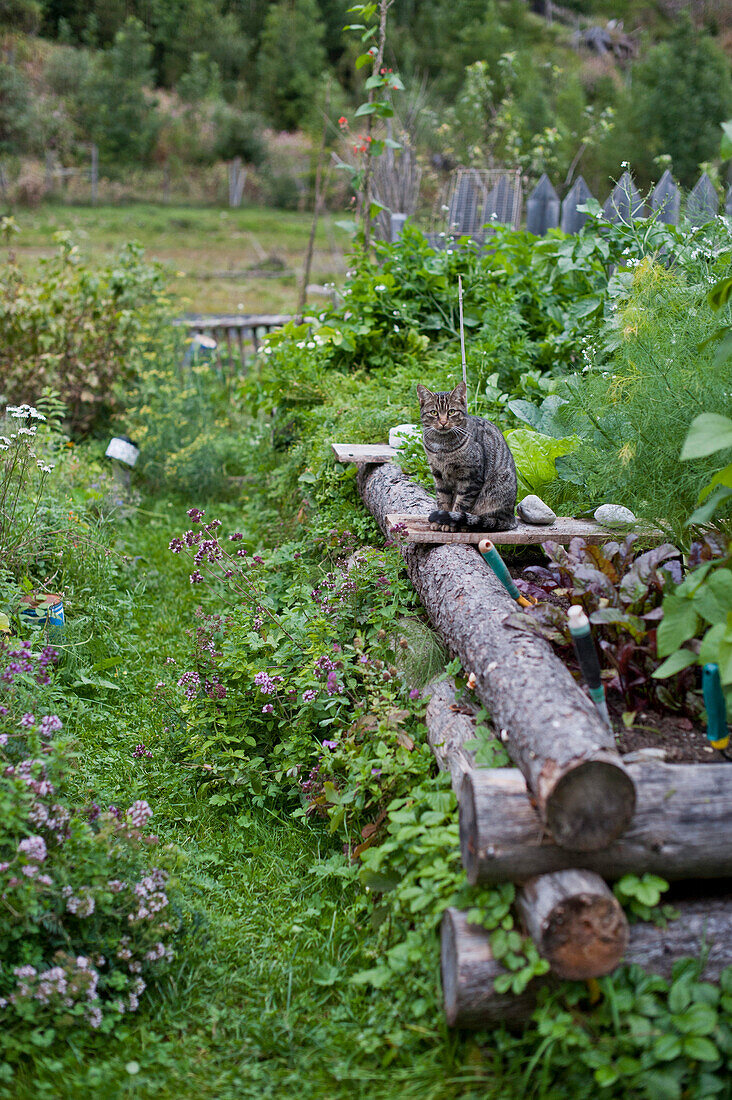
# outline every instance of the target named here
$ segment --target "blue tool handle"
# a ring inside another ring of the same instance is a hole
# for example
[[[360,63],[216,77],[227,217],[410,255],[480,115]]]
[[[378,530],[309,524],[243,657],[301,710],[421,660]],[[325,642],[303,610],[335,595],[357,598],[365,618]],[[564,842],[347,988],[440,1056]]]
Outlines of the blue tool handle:
[[[714,663],[708,663],[703,666],[702,677],[703,696],[707,713],[707,738],[711,745],[719,750],[728,747],[730,737],[727,722],[726,702],[722,688],[718,665]]]

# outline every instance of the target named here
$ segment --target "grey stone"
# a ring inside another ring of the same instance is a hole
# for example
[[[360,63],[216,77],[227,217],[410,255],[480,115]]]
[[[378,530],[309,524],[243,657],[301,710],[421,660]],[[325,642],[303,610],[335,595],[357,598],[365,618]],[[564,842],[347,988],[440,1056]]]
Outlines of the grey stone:
[[[524,523],[536,525],[549,525],[553,523],[557,517],[555,513],[541,498],[536,495],[528,495],[521,500],[517,506],[517,513],[519,517]]]
[[[624,506],[613,504],[603,504],[596,509],[594,513],[594,517],[597,522],[603,526],[611,528],[616,527],[621,528],[626,527],[636,522],[636,517],[632,511]]]

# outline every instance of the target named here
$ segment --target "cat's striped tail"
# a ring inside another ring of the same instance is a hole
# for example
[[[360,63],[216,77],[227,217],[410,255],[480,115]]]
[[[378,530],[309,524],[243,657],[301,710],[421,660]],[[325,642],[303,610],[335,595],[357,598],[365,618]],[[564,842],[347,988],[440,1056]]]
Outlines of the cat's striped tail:
[[[446,527],[491,532],[496,531],[511,530],[517,527],[517,521],[512,511],[504,510],[486,514],[476,514],[460,511],[435,510],[428,515],[429,523]]]

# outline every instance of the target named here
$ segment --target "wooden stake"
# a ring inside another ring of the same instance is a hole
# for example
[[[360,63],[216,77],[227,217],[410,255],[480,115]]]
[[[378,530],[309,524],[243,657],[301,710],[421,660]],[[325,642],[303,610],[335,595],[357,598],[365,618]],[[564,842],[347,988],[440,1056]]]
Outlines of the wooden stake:
[[[465,346],[463,314],[463,296],[461,275],[458,275],[459,309],[460,338],[461,344],[461,355],[463,379],[466,387],[466,408],[467,406],[467,372]]]

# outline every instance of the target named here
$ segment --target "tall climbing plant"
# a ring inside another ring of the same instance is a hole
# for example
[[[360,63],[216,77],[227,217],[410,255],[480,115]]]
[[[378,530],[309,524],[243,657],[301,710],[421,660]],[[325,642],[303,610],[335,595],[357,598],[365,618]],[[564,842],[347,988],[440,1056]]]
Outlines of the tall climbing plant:
[[[389,137],[374,136],[375,120],[392,118],[395,112],[390,98],[393,91],[404,91],[404,86],[398,74],[384,64],[386,40],[387,15],[395,0],[380,0],[370,3],[355,5],[347,10],[361,22],[351,23],[344,29],[359,32],[361,44],[373,43],[355,59],[356,68],[360,69],[370,64],[372,71],[364,86],[368,98],[355,110],[354,119],[365,118],[365,134],[359,134],[353,148],[361,157],[361,164],[353,171],[353,183],[357,196],[357,220],[362,222],[365,252],[369,249],[372,219],[383,208],[373,200],[373,171],[374,159],[383,153],[386,148],[399,149],[401,144]]]

